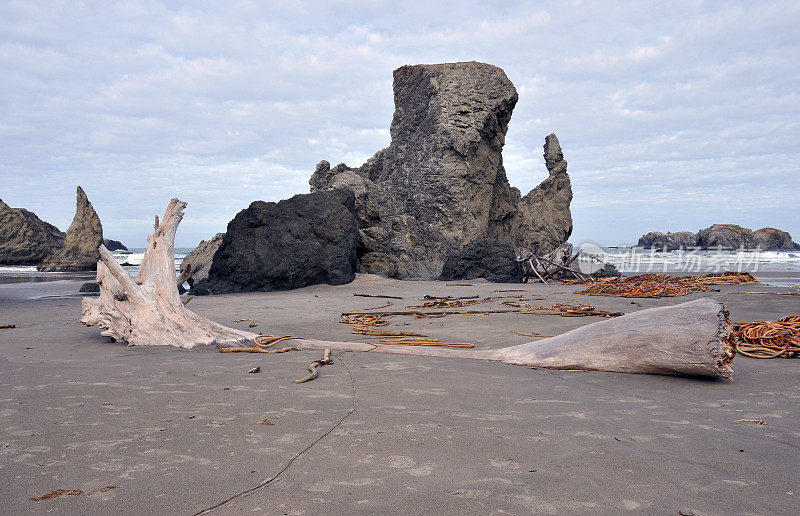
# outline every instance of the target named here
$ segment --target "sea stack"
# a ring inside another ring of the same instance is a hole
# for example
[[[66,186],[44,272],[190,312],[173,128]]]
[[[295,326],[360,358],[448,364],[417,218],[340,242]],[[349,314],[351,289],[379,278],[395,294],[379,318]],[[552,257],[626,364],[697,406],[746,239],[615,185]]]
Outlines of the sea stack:
[[[766,250],[800,250],[800,245],[793,241],[791,235],[787,232],[774,228],[766,227],[754,231],[753,235],[759,248]]]
[[[520,247],[525,247],[539,255],[545,254],[553,251],[568,239],[573,229],[570,207],[572,197],[571,182],[567,172],[567,165],[558,139],[554,133],[545,137],[544,152],[545,164],[549,174],[546,179],[520,200],[518,215],[502,219],[502,223],[495,225],[495,232],[504,227],[508,239],[512,239]],[[502,237],[504,233],[500,232],[498,236]]]
[[[46,258],[38,267],[39,271],[54,272],[81,271],[96,270],[99,254],[98,249],[103,243],[103,235],[101,222],[82,188],[77,186],[76,215],[67,231],[63,247],[54,254]]]
[[[103,244],[107,250],[112,251],[128,251],[127,247],[119,241],[111,239],[103,238]]]
[[[391,125],[391,143],[357,169],[341,164],[332,168],[327,161],[320,162],[310,180],[311,191],[345,189],[355,193],[359,238],[358,257],[361,270],[401,279],[434,279],[439,276],[446,260],[480,238],[487,237],[541,254],[552,251],[569,237],[573,228],[568,206],[573,195],[556,135],[550,135],[544,148],[550,177],[525,197],[507,181],[501,154],[509,121],[518,98],[517,91],[502,69],[478,61],[429,65],[404,66],[394,71],[394,99],[396,108]]]
[[[215,252],[207,277],[193,286],[192,293],[199,294],[289,290],[323,283],[338,285],[352,282],[356,272],[356,249],[358,234],[354,211],[354,197],[351,192],[335,190],[303,194],[278,202],[255,201],[247,208],[238,213],[228,225]]]
[[[64,245],[65,235],[58,228],[38,218],[33,212],[20,208],[11,208],[0,199],[0,265],[38,265],[43,259],[59,250]]]
[[[637,246],[649,249],[655,249],[659,251],[667,251],[679,249],[689,249],[694,248],[697,244],[697,234],[689,231],[680,231],[678,232],[669,232],[665,233],[659,232],[650,232],[639,238]]]
[[[795,243],[789,233],[775,228],[767,227],[754,231],[735,224],[715,224],[696,233],[685,231],[663,233],[659,232],[651,232],[644,235],[638,240],[638,246],[643,248],[664,251],[680,249],[743,249],[782,250],[787,251],[800,249],[800,244]]]
[[[712,248],[731,249],[752,249],[756,248],[756,241],[752,230],[733,224],[715,224],[707,228],[703,229],[698,232],[698,238],[697,245],[704,249]]]

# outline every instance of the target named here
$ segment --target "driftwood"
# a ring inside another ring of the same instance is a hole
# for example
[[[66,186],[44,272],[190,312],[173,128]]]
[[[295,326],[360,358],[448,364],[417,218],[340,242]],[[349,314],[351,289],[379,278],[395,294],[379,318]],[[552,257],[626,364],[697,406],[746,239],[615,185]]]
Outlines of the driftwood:
[[[590,275],[585,275],[569,266],[578,258],[580,253],[572,254],[572,244],[564,244],[547,255],[541,256],[531,253],[517,256],[516,261],[520,263],[523,271],[523,283],[527,283],[531,276],[535,275],[542,283],[547,284],[545,277],[557,282],[565,277],[573,277],[585,281],[588,279],[594,282],[594,278]]]
[[[565,243],[560,246],[549,253],[542,255],[524,251],[516,256],[516,261],[519,262],[523,272],[523,282],[527,283],[530,277],[534,276],[547,285],[546,277],[556,282],[566,273],[578,278],[580,273],[569,267],[578,257],[579,253],[573,254],[573,247],[570,243]]]
[[[194,272],[192,268],[190,263],[184,263],[182,267],[179,275],[176,279],[177,289],[178,287],[179,294],[183,294],[188,291],[183,285],[188,282],[191,289],[194,283],[192,276]]]
[[[133,277],[118,264],[111,253],[101,244],[96,280],[102,290],[97,298],[83,298],[81,322],[88,326],[96,325],[105,329],[101,334],[134,345],[170,345],[187,348],[191,348],[198,345],[249,346],[253,334],[223,326],[204,318],[185,308],[180,299],[176,281],[174,251],[174,237],[187,203],[172,199],[160,224],[157,217],[153,235],[148,237],[148,244],[137,276]]]
[[[557,336],[521,345],[494,350],[476,351],[461,349],[324,341],[301,339],[296,343],[305,349],[347,350],[490,360],[512,364],[560,369],[577,369],[619,372],[706,376],[730,378],[734,349],[730,341],[731,325],[723,305],[711,299],[700,299],[678,305],[647,309],[588,325]],[[174,235],[186,204],[173,198],[162,221],[148,239],[148,246],[137,277],[133,278],[116,262],[110,252],[101,246],[97,272],[101,293],[98,298],[84,298],[82,322],[87,326],[98,325],[104,328],[103,335],[135,345],[170,345],[187,348],[203,345],[214,345],[224,350],[231,348],[253,348],[254,339],[266,337],[225,327],[197,315],[181,305],[176,283],[173,250]]]
[[[585,276],[581,273],[569,267],[555,263],[541,256],[541,261],[544,261],[563,273],[569,273],[581,280],[585,280]],[[570,260],[573,261],[578,255],[576,254],[574,258]],[[587,276],[592,280],[591,276]]]
[[[471,351],[456,349],[416,348],[359,343],[301,340],[297,343],[304,348],[329,348],[335,350],[347,350],[492,360],[517,365],[558,369],[592,370],[616,372],[732,378],[731,364],[735,354],[731,339],[732,326],[724,306],[712,299],[704,298],[672,306],[651,308],[587,325],[554,337],[546,338],[520,345],[493,350]]]
[[[392,299],[396,299],[400,300],[405,299],[402,297],[387,295],[365,294],[363,293],[354,293],[353,296],[360,297],[381,298]]]

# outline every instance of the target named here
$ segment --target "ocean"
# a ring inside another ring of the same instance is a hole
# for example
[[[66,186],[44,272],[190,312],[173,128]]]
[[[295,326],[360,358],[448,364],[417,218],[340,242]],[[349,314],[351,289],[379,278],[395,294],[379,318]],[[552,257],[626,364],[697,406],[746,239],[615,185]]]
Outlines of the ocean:
[[[630,247],[601,248],[592,244],[584,244],[579,248],[606,262],[614,265],[625,275],[649,273],[659,273],[683,275],[729,271],[748,272],[767,285],[800,289],[800,251],[738,251],[716,250],[663,252]],[[83,282],[94,280],[94,272],[66,273],[38,272],[34,266],[0,266],[0,301],[60,297],[79,296],[77,290]],[[144,248],[135,248],[125,252],[113,252],[114,257],[133,275],[137,274],[144,254]],[[176,272],[180,269],[183,259],[193,248],[175,248]]]
[[[678,250],[665,252],[633,247],[604,248],[604,261],[615,265],[622,274],[627,275],[654,273],[681,275],[697,275],[728,271],[749,272],[761,282],[772,286],[800,288],[800,251],[722,250]]]
[[[0,265],[0,303],[7,301],[27,300],[56,297],[68,297],[83,296],[77,292],[82,283],[95,280],[95,272],[38,272],[35,266],[6,266]],[[116,251],[112,253],[115,258],[127,271],[133,275],[137,274],[144,255],[144,248],[133,248],[128,251]],[[193,248],[175,248],[176,272],[180,269],[183,259]]]

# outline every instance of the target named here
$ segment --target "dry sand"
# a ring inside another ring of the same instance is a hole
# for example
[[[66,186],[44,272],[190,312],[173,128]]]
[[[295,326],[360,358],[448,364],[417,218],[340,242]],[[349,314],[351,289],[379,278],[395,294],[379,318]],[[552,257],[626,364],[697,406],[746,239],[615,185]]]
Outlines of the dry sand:
[[[734,360],[734,382],[641,375],[541,370],[480,361],[350,352],[334,354],[334,365],[322,367],[318,380],[295,385],[319,351],[259,355],[128,347],[99,336],[99,329],[79,325],[80,297],[0,301],[0,323],[15,323],[18,328],[0,331],[0,514],[66,513],[193,514],[235,497],[211,513],[263,512],[269,514],[406,513],[670,513],[692,511],[696,514],[797,513],[800,470],[800,360]],[[385,300],[352,296],[353,292],[405,296],[389,309],[420,303],[422,295],[523,295],[544,298],[534,304],[588,303],[605,310],[629,311],[708,296],[723,300],[735,320],[773,319],[800,312],[800,297],[725,294],[729,291],[786,290],[767,287],[721,286],[722,291],[654,301],[582,296],[566,285],[502,285],[459,287],[436,282],[402,282],[361,275],[352,285],[317,286],[295,291],[194,298],[188,307],[218,322],[247,329],[233,319],[250,317],[260,324],[252,330],[330,340],[372,340],[350,334],[350,326],[338,323],[340,312],[384,305]],[[498,313],[490,316],[451,315],[440,319],[392,318],[390,328],[422,332],[438,339],[473,342],[479,350],[532,341],[511,331],[552,335],[599,319]],[[58,489],[80,489],[86,494],[33,502],[28,499]],[[735,423],[740,419],[763,418],[767,424]],[[276,480],[246,494],[235,496],[277,476]],[[255,365],[263,368],[261,374],[246,374]],[[489,293],[520,288],[526,292]]]

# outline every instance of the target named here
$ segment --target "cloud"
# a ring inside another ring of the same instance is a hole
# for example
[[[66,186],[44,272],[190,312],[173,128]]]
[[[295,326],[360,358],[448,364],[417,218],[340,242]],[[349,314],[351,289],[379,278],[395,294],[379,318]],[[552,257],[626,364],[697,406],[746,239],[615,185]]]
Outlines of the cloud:
[[[393,113],[392,70],[405,64],[479,59],[502,67],[521,92],[511,123],[504,156],[510,181],[525,192],[547,176],[541,158],[544,136],[556,131],[564,149],[574,187],[575,238],[611,243],[632,242],[649,230],[695,229],[716,222],[783,227],[800,238],[799,122],[800,40],[796,34],[800,11],[797,2],[719,3],[678,2],[648,6],[607,2],[520,2],[491,6],[476,2],[410,2],[399,10],[394,3],[363,1],[334,6],[321,2],[55,2],[11,0],[0,4],[0,197],[14,206],[24,206],[64,229],[73,217],[75,184],[83,185],[100,215],[107,235],[134,245],[143,242],[153,214],[161,211],[173,195],[191,202],[177,242],[188,247],[224,228],[230,217],[256,199],[276,200],[307,191],[307,180],[319,160],[358,165],[389,142],[388,128]]]

